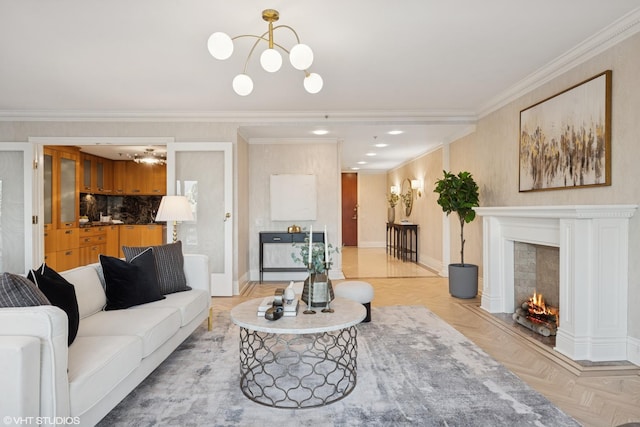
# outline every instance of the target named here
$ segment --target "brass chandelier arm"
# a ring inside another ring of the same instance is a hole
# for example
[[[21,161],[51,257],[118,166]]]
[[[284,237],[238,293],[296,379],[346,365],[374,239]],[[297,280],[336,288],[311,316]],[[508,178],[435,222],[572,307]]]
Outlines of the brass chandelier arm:
[[[256,39],[248,54],[243,70],[243,74],[246,74],[249,62],[251,58],[253,53],[261,40],[267,42],[272,49],[274,45],[279,48],[288,54],[290,53],[288,49],[281,45],[277,43],[273,40],[273,31],[274,31],[280,28],[285,28],[290,30],[294,35],[298,44],[300,43],[299,37],[295,30],[289,26],[285,25],[280,25],[269,29],[271,30],[266,31],[259,36],[258,35],[246,34],[235,36],[230,40],[234,40],[247,37]],[[305,70],[305,75],[307,76],[310,74]],[[270,38],[264,38],[268,34]],[[271,28],[271,22],[270,25]]]

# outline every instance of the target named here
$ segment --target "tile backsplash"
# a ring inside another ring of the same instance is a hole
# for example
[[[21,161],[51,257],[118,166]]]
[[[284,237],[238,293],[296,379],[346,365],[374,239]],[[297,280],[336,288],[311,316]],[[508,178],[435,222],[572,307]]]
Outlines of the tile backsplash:
[[[80,193],[80,216],[86,215],[90,221],[100,221],[100,215],[111,216],[113,220],[120,220],[127,224],[144,224],[153,223],[161,200],[163,196],[111,196]]]

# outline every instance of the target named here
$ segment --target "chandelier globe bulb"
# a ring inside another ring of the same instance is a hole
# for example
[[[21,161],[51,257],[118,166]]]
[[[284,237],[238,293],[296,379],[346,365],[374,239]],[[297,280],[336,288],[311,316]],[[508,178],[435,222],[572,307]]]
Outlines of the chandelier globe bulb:
[[[291,48],[289,55],[290,62],[292,66],[296,69],[301,70],[305,70],[311,67],[314,57],[312,49],[308,45],[302,44],[297,44]]]
[[[323,84],[323,79],[319,74],[315,73],[309,73],[305,78],[303,83],[306,91],[311,94],[315,94],[321,91]]]
[[[262,68],[266,71],[271,73],[276,72],[281,68],[282,64],[282,57],[276,49],[272,48],[268,48],[263,51],[260,57],[260,61]]]
[[[247,96],[252,92],[253,88],[253,81],[248,75],[244,74],[239,74],[233,79],[232,86],[236,93],[241,96]]]
[[[225,60],[229,58],[232,54],[234,49],[232,39],[226,33],[220,32],[215,32],[209,37],[208,42],[208,49],[211,55],[215,58],[221,60]]]

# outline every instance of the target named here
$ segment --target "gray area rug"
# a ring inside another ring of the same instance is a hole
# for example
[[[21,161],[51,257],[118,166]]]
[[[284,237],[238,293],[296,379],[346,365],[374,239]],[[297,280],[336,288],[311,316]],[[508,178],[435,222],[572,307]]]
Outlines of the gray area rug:
[[[103,419],[100,426],[374,426],[579,426],[576,421],[561,411],[448,324],[424,307],[395,306],[373,309],[372,322],[358,326],[358,383],[351,394],[339,401],[323,407],[306,409],[275,409],[252,402],[243,395],[239,387],[238,341],[240,329],[231,323],[228,312],[217,315],[212,333],[203,325],[138,387]]]

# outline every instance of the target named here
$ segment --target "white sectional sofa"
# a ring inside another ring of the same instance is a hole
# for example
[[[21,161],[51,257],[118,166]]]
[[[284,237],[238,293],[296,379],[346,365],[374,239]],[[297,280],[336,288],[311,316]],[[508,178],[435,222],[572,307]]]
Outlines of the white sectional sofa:
[[[202,255],[184,254],[184,269],[188,285],[192,290],[168,294],[165,299],[120,310],[104,311],[106,296],[98,273],[99,263],[62,272],[62,276],[75,287],[80,317],[78,333],[71,346],[67,344],[68,324],[66,312],[54,306],[43,306],[0,309],[0,412],[4,425],[25,424],[25,417],[37,417],[45,425],[95,425],[187,338],[210,314],[210,288],[207,256]],[[22,421],[7,423],[8,417],[22,417]]]

